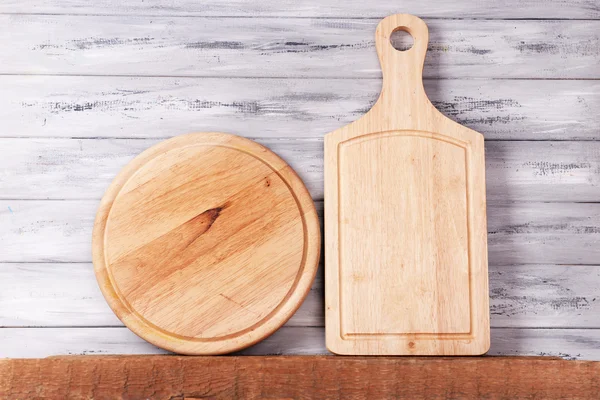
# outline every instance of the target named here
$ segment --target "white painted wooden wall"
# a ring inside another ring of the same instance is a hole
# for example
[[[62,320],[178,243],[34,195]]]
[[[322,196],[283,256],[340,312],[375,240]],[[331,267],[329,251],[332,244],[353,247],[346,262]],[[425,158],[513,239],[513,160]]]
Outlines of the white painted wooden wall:
[[[305,180],[321,212],[323,201],[323,135],[359,117],[374,103],[380,88],[380,73],[373,40],[375,25],[386,15],[405,11],[423,17],[430,27],[431,42],[425,68],[425,87],[434,104],[449,117],[486,135],[492,347],[489,354],[558,355],[567,358],[600,359],[600,4],[597,0],[411,1],[317,0],[304,1],[178,0],[1,0],[0,13],[0,357],[40,357],[60,354],[161,353],[125,328],[106,305],[96,285],[91,262],[91,230],[98,201],[117,171],[138,153],[165,138],[194,131],[225,131],[256,139],[284,157]],[[284,328],[243,354],[324,354],[323,279],[322,269],[306,302]]]

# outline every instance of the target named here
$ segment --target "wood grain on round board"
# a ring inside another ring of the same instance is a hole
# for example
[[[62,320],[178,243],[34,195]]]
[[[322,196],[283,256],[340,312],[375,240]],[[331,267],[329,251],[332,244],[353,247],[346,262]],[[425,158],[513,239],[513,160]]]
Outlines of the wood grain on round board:
[[[447,118],[432,105],[423,89],[422,72],[428,44],[428,28],[420,18],[398,13],[382,20],[376,30],[376,47],[383,74],[383,82],[380,97],[370,111],[358,120],[325,136],[325,210],[326,342],[329,350],[341,354],[372,355],[472,355],[485,353],[490,346],[484,143],[482,135]],[[397,51],[390,42],[391,34],[400,30],[408,32],[413,38],[413,46],[407,51]]]
[[[158,144],[140,154],[118,174],[101,201],[93,231],[93,259],[96,276],[103,294],[113,311],[135,334],[160,347],[183,354],[220,354],[235,351],[254,344],[272,333],[290,318],[308,293],[316,273],[320,251],[320,227],[314,204],[302,181],[284,161],[268,149],[250,140],[224,133],[196,133],[176,137]]]

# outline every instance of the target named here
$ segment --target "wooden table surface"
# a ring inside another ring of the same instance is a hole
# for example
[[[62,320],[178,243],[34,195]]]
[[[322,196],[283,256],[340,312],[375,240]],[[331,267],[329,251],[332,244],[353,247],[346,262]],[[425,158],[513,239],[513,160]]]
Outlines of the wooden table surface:
[[[163,352],[127,330],[108,308],[97,287],[91,262],[91,230],[98,202],[115,174],[139,152],[168,137],[195,131],[224,131],[252,138],[274,150],[296,169],[308,187],[321,214],[323,207],[323,135],[365,114],[379,95],[381,76],[374,46],[374,26],[386,15],[405,11],[422,17],[430,27],[430,47],[425,66],[425,89],[436,106],[449,117],[484,134],[486,145],[492,355],[551,355],[600,361],[600,11],[597,0],[507,0],[502,2],[436,1],[312,1],[264,0],[259,2],[170,0],[106,0],[102,1],[4,0],[0,5],[0,218],[0,357],[39,357],[64,354],[138,354]],[[242,354],[324,354],[323,278],[322,267],[311,293],[297,314],[280,331]]]

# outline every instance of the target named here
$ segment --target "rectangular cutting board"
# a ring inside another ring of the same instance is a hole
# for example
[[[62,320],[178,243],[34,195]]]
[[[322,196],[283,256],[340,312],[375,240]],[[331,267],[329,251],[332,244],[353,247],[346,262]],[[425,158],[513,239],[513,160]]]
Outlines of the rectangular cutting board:
[[[422,72],[428,41],[428,29],[423,21],[411,15],[399,14],[382,19],[376,30],[376,46],[383,73],[383,84],[380,97],[370,111],[358,120],[325,136],[326,345],[332,353],[362,355],[476,355],[485,353],[490,345],[485,180],[484,141],[482,135],[445,117],[429,101],[422,85]],[[391,45],[390,35],[397,30],[404,30],[413,37],[413,45],[408,51],[398,51]]]

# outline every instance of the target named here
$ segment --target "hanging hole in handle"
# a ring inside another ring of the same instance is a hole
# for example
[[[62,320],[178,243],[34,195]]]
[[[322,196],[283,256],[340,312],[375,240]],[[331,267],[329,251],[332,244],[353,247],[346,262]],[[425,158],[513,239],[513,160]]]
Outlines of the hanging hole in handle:
[[[390,36],[390,43],[396,50],[401,51],[405,51],[410,50],[413,46],[414,40],[411,34],[403,27],[399,27],[394,30]]]

